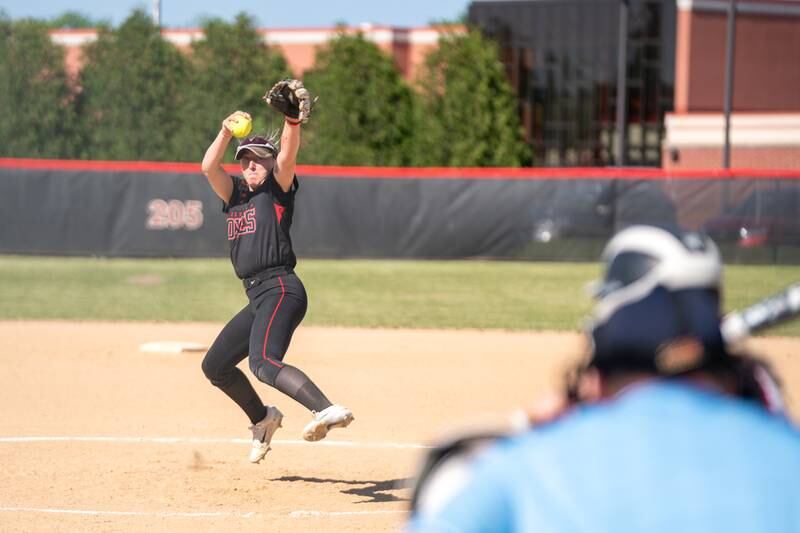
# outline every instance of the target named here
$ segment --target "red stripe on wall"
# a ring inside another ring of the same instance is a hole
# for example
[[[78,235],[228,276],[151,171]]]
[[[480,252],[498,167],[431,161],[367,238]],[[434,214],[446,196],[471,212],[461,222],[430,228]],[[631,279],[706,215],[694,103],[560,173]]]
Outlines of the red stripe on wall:
[[[129,172],[133,171],[140,172],[195,173],[201,174],[200,163],[151,162],[145,161],[100,161],[29,159],[6,158],[0,158],[0,168],[28,170],[67,170],[105,172]]]
[[[610,179],[645,180],[674,179],[684,180],[751,179],[800,179],[800,170],[750,169],[734,169],[730,170],[714,169],[675,170],[669,171],[651,168],[580,167],[558,168],[467,168],[459,167],[445,168],[423,167],[347,167],[302,165],[297,167],[297,174],[303,176],[326,178],[365,179],[462,179],[487,180],[565,180]]]
[[[667,171],[659,168],[645,167],[624,167],[504,168],[420,167],[374,167],[299,165],[296,170],[298,176],[343,179],[461,179],[490,180],[564,180],[609,179],[647,180],[668,179],[688,180],[745,179],[800,179],[800,169],[687,169]],[[200,163],[151,162],[145,161],[101,161],[0,158],[0,168],[27,170],[52,170],[98,172],[125,172],[182,173],[201,174]],[[236,175],[240,170],[239,165],[224,165],[225,171]]]

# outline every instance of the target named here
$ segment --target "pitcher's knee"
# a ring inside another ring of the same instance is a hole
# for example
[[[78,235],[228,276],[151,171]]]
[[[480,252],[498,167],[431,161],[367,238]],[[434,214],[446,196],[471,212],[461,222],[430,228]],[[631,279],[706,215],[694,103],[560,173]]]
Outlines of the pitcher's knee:
[[[224,376],[224,371],[219,366],[215,364],[212,358],[206,356],[203,360],[201,364],[202,371],[207,378],[214,384],[221,381]]]
[[[268,357],[263,358],[251,357],[249,363],[251,372],[261,381],[271,386],[274,386],[277,375],[284,366],[282,362],[276,359]]]

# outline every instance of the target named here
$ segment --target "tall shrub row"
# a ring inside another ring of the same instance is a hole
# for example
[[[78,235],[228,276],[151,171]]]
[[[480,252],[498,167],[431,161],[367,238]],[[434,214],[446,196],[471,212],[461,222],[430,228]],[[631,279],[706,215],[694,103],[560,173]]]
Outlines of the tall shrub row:
[[[170,161],[198,161],[226,115],[238,109],[249,111],[255,118],[255,131],[266,133],[281,126],[281,119],[260,100],[269,85],[291,74],[280,50],[267,46],[248,15],[241,13],[230,23],[214,18],[203,23],[204,38],[183,51],[168,43],[143,11],[137,9],[117,29],[101,23],[96,41],[83,48],[85,65],[73,80],[64,68],[64,49],[50,41],[47,22],[30,20],[13,21],[0,13],[0,157]],[[529,163],[512,92],[503,72],[496,45],[476,31],[448,35],[428,57],[419,77],[410,84],[399,75],[391,57],[361,35],[341,32],[318,51],[314,67],[304,75],[304,83],[319,99],[305,131],[301,162],[315,164],[433,166],[516,166]]]

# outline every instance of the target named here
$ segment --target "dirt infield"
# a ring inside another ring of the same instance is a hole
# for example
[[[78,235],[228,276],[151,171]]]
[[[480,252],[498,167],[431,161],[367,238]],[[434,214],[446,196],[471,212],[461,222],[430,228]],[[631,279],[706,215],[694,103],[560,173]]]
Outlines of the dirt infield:
[[[139,351],[140,344],[157,341],[211,342],[222,324],[0,322],[0,386],[4,400],[0,408],[0,460],[5,474],[0,478],[0,531],[316,531],[398,531],[402,526],[410,492],[405,486],[425,446],[446,430],[466,425],[503,423],[511,412],[556,383],[562,371],[580,352],[581,340],[576,334],[457,331],[368,330],[300,327],[286,360],[304,369],[333,400],[352,407],[357,420],[346,430],[337,430],[321,443],[303,443],[299,431],[310,418],[305,409],[264,385],[256,385],[266,403],[276,403],[285,414],[284,427],[276,433],[272,451],[261,465],[248,464],[248,421],[224,395],[208,383],[199,368],[203,353],[152,353]],[[790,411],[796,420],[800,405],[793,397],[800,388],[800,339],[775,338],[753,340],[753,346],[775,363],[790,395]]]

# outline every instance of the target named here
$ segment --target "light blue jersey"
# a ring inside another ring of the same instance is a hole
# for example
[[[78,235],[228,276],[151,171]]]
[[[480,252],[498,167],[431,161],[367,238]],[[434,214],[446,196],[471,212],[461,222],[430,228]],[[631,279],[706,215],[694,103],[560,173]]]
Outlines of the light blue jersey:
[[[411,528],[414,532],[488,532],[619,533],[800,532],[800,434],[783,419],[770,414],[755,405],[676,382],[655,381],[630,388],[610,402],[581,409],[562,420],[499,444],[479,458],[467,485],[434,516],[418,516]]]

